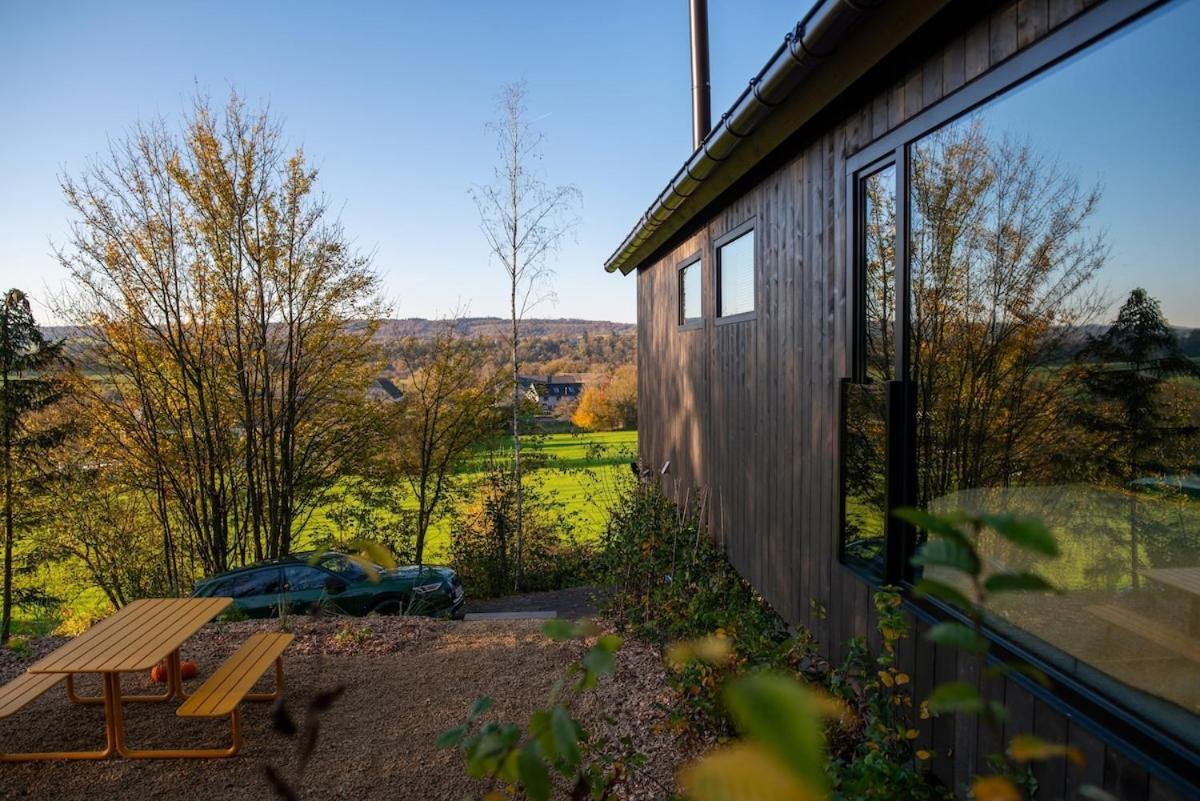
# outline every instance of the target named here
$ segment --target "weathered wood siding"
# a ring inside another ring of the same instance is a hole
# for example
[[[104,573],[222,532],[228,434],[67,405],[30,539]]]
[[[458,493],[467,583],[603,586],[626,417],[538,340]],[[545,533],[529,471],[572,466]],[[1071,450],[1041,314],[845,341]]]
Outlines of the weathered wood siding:
[[[839,380],[848,374],[847,158],[1092,5],[1081,0],[1022,0],[1004,5],[948,39],[940,49],[845,119],[804,144],[794,157],[713,217],[655,264],[638,271],[640,447],[644,462],[656,468],[672,463],[663,483],[680,498],[707,490],[711,531],[725,546],[733,563],[790,622],[810,627],[832,658],[842,658],[850,637],[873,634],[872,588],[841,566],[837,557]],[[994,679],[986,689],[1010,708],[1012,733],[1034,733],[1078,746],[1088,758],[1085,768],[1054,762],[1037,768],[1042,798],[1073,798],[1080,784],[1103,785],[1125,800],[1178,798],[1119,751],[1013,683]],[[714,240],[751,218],[756,222],[756,316],[751,322],[714,323]],[[937,752],[933,768],[949,786],[958,787],[985,766],[985,757],[1004,748],[996,735],[974,723],[940,719],[920,722],[923,740]],[[902,667],[913,676],[916,694],[923,698],[934,684],[954,680],[980,682],[974,661],[913,639],[902,648]],[[703,255],[703,327],[688,330],[677,327],[677,266],[698,252]]]

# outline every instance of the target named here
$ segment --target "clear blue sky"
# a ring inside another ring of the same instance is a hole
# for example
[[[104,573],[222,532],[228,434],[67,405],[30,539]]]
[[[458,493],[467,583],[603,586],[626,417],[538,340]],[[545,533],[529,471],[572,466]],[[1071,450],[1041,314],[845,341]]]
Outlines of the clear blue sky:
[[[160,116],[176,122],[198,87],[219,102],[232,86],[253,102],[265,101],[285,120],[289,142],[303,147],[321,171],[320,185],[361,250],[372,252],[397,316],[437,316],[466,303],[476,315],[503,314],[503,275],[489,260],[467,189],[489,178],[494,148],[484,128],[501,83],[524,77],[529,83],[531,108],[547,135],[545,170],[551,182],[577,184],[585,198],[577,243],[568,244],[557,258],[557,304],[539,309],[536,314],[634,321],[634,280],[602,272],[603,261],[690,151],[690,86],[686,0],[318,3],[304,2],[54,2],[0,0],[0,285],[23,287],[34,297],[39,318],[48,318],[44,300],[63,286],[64,276],[51,254],[51,242],[63,242],[68,218],[57,175],[76,174],[87,160],[136,121]],[[710,0],[714,117],[724,110],[809,6],[811,0]]]

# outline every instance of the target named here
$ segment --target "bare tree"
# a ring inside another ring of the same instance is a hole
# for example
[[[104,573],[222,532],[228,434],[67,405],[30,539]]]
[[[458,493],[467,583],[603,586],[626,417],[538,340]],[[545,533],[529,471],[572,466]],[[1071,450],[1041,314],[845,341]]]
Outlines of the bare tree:
[[[527,85],[522,81],[503,86],[497,105],[497,119],[489,126],[496,138],[498,160],[492,183],[475,187],[471,193],[479,211],[481,228],[492,254],[500,263],[509,279],[511,331],[513,473],[516,490],[515,585],[520,586],[521,576],[523,491],[521,467],[520,390],[518,347],[522,320],[530,309],[554,296],[549,284],[553,274],[549,259],[578,222],[574,212],[581,200],[581,192],[573,185],[549,186],[543,179],[538,168],[542,155],[543,135],[532,126],[526,102]]]

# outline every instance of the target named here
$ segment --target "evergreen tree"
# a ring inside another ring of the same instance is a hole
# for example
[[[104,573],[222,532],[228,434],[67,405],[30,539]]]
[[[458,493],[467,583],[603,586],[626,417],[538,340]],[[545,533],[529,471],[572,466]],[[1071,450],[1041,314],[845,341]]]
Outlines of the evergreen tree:
[[[39,458],[61,438],[62,430],[56,427],[31,425],[31,420],[39,411],[47,408],[62,397],[65,386],[49,372],[64,362],[61,343],[48,343],[43,337],[33,317],[28,300],[22,291],[13,288],[5,295],[0,311],[0,446],[2,453],[4,496],[4,536],[2,616],[0,620],[0,644],[7,643],[10,636],[13,599],[13,563],[15,494],[29,477],[36,475]]]
[[[1142,288],[1133,289],[1114,322],[1104,334],[1090,338],[1081,355],[1088,364],[1083,379],[1091,401],[1082,414],[1084,428],[1097,436],[1101,447],[1097,451],[1104,473],[1129,493],[1130,564],[1133,587],[1139,586],[1138,567],[1139,531],[1138,500],[1134,481],[1151,476],[1162,476],[1190,468],[1174,446],[1197,433],[1197,427],[1178,417],[1161,398],[1162,386],[1172,377],[1185,375],[1200,376],[1200,367],[1186,357],[1158,302]]]

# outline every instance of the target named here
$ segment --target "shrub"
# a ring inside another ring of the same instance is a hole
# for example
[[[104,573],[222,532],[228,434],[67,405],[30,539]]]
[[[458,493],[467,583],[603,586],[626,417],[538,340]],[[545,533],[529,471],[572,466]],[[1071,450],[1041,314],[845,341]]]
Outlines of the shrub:
[[[511,593],[516,585],[516,485],[510,470],[497,463],[490,468],[465,501],[456,509],[452,522],[450,551],[452,564],[474,597],[491,597]],[[591,559],[591,549],[576,539],[571,521],[559,505],[526,482],[522,505],[522,527],[523,535],[519,589],[523,591],[552,590],[580,583],[586,577]]]
[[[602,609],[618,628],[661,646],[711,635],[728,642],[732,656],[718,664],[701,660],[681,661],[671,678],[683,701],[677,724],[703,732],[730,733],[733,727],[717,692],[726,677],[749,669],[780,665],[800,667],[811,653],[812,640],[804,630],[792,636],[784,622],[728,562],[722,550],[702,531],[698,501],[679,509],[654,482],[634,486],[613,511],[598,560],[599,579],[609,590]]]

